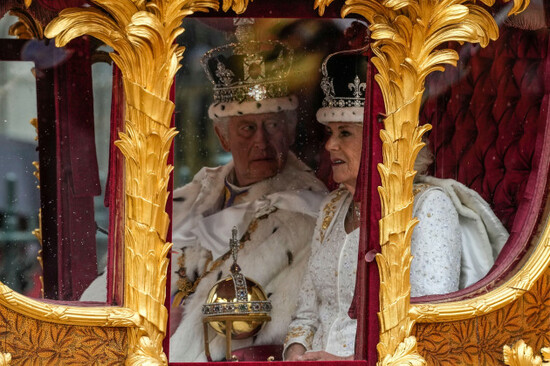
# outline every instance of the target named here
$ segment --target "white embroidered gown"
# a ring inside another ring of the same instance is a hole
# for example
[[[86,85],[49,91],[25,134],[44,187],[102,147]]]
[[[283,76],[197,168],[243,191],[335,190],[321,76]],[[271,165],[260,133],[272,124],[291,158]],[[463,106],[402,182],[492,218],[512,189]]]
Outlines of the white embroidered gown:
[[[347,234],[344,227],[345,217],[353,197],[343,188],[331,193],[326,200],[316,226],[308,270],[304,278],[299,296],[298,309],[290,325],[285,344],[285,349],[293,343],[300,343],[309,351],[323,350],[329,353],[344,357],[354,354],[356,321],[347,315],[354,293],[358,255],[359,229]],[[461,250],[461,235],[459,230],[458,215],[450,199],[441,189],[423,185],[416,187],[417,192],[413,213],[420,221],[415,230],[412,239],[412,249],[413,259],[411,271],[411,295],[415,296],[456,291],[459,285]]]

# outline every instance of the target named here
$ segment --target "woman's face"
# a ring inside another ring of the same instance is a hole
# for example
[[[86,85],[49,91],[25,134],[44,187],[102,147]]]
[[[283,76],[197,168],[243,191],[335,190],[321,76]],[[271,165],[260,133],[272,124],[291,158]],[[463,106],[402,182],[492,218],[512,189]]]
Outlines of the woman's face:
[[[327,130],[329,137],[325,145],[325,149],[330,153],[331,164],[333,173],[333,178],[335,182],[342,184],[353,194],[355,193],[356,180],[359,172],[362,144],[362,124],[358,123],[334,122],[328,123]]]

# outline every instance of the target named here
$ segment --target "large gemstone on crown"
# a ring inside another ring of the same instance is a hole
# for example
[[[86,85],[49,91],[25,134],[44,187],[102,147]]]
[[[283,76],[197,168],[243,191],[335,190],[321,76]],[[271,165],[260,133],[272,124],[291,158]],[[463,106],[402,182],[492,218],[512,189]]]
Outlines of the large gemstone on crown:
[[[251,63],[249,66],[248,73],[251,79],[256,79],[261,76],[262,72],[262,68],[260,63]]]

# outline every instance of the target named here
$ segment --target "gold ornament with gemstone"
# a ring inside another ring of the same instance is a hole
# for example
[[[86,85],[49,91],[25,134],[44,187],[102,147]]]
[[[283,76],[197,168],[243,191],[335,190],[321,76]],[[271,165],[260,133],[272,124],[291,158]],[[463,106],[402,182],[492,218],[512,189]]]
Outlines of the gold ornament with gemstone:
[[[233,263],[230,269],[230,275],[216,283],[211,289],[202,310],[203,316],[205,351],[207,359],[211,361],[209,346],[209,337],[208,326],[218,333],[226,337],[226,359],[231,361],[231,339],[237,340],[249,338],[257,334],[265,323],[271,320],[270,313],[272,306],[260,284],[251,279],[247,278],[241,273],[241,269],[237,262],[237,254],[239,247],[239,241],[237,237],[237,230],[234,226],[232,233],[232,237],[229,241],[233,259]]]

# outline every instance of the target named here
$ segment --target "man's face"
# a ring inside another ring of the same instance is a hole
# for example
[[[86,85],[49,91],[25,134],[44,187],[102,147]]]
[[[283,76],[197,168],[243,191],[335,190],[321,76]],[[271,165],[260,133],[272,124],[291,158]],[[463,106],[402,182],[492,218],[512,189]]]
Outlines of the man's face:
[[[241,186],[246,186],[274,176],[282,170],[285,166],[290,146],[293,142],[294,129],[287,119],[285,112],[254,114],[229,117],[226,137],[216,126],[216,132],[224,149],[232,153],[235,169],[237,184]]]

